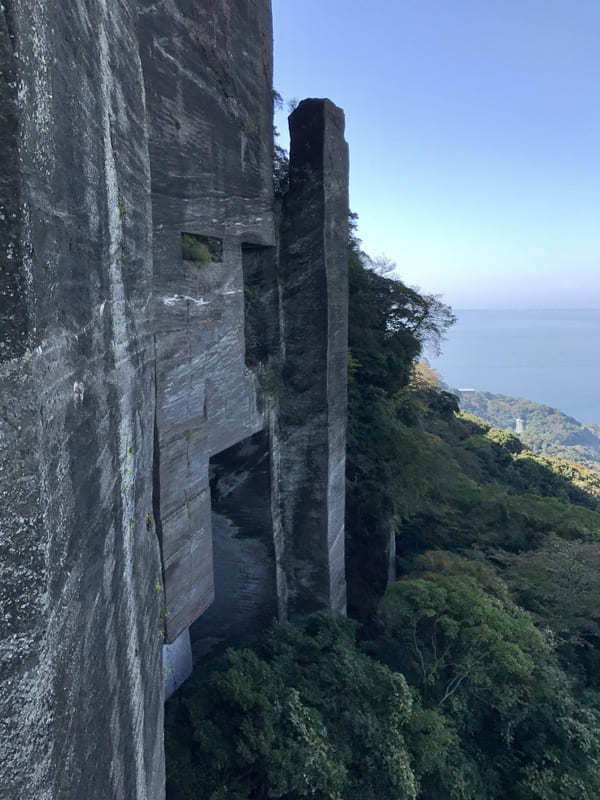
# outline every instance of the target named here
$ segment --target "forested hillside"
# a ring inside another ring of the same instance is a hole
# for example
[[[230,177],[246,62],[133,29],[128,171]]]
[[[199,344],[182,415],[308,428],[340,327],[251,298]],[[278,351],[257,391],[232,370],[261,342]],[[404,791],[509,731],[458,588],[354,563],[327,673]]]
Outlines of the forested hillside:
[[[572,464],[533,455],[517,437],[459,411],[456,397],[440,388],[428,372],[415,366],[424,341],[439,338],[453,316],[435,297],[423,297],[399,282],[374,272],[355,239],[350,244],[349,428],[347,478],[347,567],[351,620],[319,614],[294,625],[278,625],[249,647],[230,649],[198,667],[193,678],[167,705],[168,798],[236,800],[267,798],[338,800],[447,800],[592,800],[600,796],[600,522],[598,476]]]
[[[514,431],[516,418],[521,418],[524,423],[524,430],[519,438],[536,453],[577,462],[594,470],[600,472],[600,426],[590,423],[583,423],[552,407],[524,399],[478,391],[457,392],[461,408],[466,411],[478,416],[498,428]]]

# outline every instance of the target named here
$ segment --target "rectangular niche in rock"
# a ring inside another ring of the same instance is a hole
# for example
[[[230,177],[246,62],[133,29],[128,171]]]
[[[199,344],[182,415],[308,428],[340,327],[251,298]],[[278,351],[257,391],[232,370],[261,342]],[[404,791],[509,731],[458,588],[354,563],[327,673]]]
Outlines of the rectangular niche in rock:
[[[266,364],[279,354],[280,337],[279,322],[279,295],[277,279],[277,257],[275,248],[251,244],[242,243],[242,259],[244,286],[245,316],[245,357],[246,365],[251,368]]]
[[[278,609],[275,554],[271,505],[271,481],[269,441],[267,431],[262,431],[210,458],[210,473],[214,562],[215,601],[192,625],[190,631],[194,661],[200,658],[216,645],[225,642],[240,642],[267,627],[277,618]]]
[[[223,261],[223,242],[220,238],[182,232],[181,239],[182,256],[183,260],[193,262],[198,266],[202,266],[212,263],[218,263]]]

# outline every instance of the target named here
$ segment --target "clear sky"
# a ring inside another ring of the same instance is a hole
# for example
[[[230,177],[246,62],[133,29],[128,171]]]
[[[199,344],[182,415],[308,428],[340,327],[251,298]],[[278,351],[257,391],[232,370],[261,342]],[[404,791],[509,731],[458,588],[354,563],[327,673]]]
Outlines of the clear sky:
[[[359,230],[365,250],[374,256],[384,254],[396,262],[402,280],[427,292],[439,293],[456,308],[600,308],[600,0],[273,0],[275,45],[275,87],[285,99],[328,96],[345,110],[351,158],[351,208],[360,215]],[[285,113],[275,117],[280,130],[286,127]]]

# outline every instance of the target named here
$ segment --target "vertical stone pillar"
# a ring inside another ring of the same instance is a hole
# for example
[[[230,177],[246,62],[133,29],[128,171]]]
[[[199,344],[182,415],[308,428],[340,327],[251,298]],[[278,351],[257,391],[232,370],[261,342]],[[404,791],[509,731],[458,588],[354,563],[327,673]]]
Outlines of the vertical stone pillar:
[[[284,391],[280,407],[282,516],[286,539],[286,568],[289,593],[289,610],[292,615],[325,608],[345,612],[346,600],[344,554],[345,454],[347,387],[347,321],[348,281],[347,277],[348,151],[344,136],[344,114],[327,99],[311,99],[302,101],[291,117],[290,187],[283,208],[280,254],[282,305]]]

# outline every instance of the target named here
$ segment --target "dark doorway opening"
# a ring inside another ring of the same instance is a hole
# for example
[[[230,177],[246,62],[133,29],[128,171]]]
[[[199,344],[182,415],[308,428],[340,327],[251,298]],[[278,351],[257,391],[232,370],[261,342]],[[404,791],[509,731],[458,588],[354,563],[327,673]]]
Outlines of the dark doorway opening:
[[[215,598],[213,605],[190,627],[193,654],[195,662],[213,648],[226,643],[241,642],[267,627],[277,616],[277,587],[271,504],[271,474],[268,433],[261,431],[213,457],[210,461],[214,560]]]

